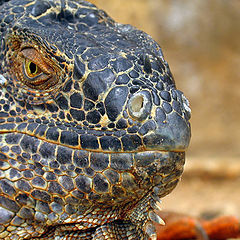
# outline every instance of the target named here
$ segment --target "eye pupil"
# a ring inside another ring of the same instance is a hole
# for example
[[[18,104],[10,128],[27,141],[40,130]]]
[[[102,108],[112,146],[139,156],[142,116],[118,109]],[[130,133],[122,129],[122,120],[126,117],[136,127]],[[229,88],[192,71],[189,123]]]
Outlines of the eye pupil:
[[[29,65],[29,69],[31,74],[35,74],[37,72],[37,68],[36,63],[35,65],[32,61]]]

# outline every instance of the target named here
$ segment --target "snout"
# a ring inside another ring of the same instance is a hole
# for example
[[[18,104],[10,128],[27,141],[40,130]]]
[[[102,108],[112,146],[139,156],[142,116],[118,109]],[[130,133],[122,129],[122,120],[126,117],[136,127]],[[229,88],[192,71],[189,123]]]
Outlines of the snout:
[[[144,147],[147,150],[174,151],[184,151],[188,146],[190,141],[191,133],[189,120],[191,115],[191,112],[188,100],[186,98],[181,91],[173,89],[169,91],[160,91],[158,95],[160,100],[158,106],[154,103],[153,98],[153,94],[149,91],[146,90],[133,94],[128,103],[128,108],[129,114],[133,119],[142,123],[142,127],[140,128],[139,132],[142,136]]]

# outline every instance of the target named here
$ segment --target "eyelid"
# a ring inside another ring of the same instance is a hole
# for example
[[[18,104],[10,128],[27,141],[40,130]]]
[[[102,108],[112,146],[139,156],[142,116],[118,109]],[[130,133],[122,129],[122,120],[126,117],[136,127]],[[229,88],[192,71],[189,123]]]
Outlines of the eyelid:
[[[46,63],[42,58],[38,52],[38,51],[33,48],[26,48],[21,50],[21,53],[23,57],[31,61],[37,65],[41,70],[47,74],[51,74],[53,73],[53,69],[47,64]]]

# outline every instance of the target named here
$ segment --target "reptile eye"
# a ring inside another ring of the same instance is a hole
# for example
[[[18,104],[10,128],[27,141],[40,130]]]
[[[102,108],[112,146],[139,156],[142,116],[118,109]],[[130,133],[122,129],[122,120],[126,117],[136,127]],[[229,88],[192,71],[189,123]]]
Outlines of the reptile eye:
[[[53,62],[42,53],[34,48],[28,47],[29,48],[26,47],[21,50],[18,55],[17,59],[14,60],[16,68],[14,69],[18,77],[17,78],[24,83],[24,84],[33,89],[46,90],[54,86],[58,83],[58,77],[56,69],[54,66]]]
[[[33,62],[27,59],[25,61],[24,68],[26,76],[31,79],[32,78],[34,78],[41,74],[43,71]]]

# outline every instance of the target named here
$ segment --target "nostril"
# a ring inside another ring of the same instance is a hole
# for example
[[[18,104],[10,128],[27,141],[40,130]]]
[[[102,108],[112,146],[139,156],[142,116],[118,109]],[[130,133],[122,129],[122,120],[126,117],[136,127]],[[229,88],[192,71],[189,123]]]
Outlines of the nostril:
[[[143,92],[136,93],[130,98],[128,108],[130,115],[131,116],[135,119],[141,121],[145,119],[150,115],[152,106],[152,102],[150,93],[147,91],[141,91]]]
[[[131,104],[132,106],[131,107],[134,113],[135,112],[140,112],[144,105],[144,97],[142,95],[138,95],[136,96],[132,99]]]

